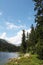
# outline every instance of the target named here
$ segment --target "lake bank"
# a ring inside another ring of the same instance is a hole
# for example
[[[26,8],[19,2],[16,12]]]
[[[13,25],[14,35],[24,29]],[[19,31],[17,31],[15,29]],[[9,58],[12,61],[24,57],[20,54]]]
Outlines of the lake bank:
[[[12,58],[17,58],[19,55],[19,53],[15,52],[0,52],[0,65],[2,65],[6,64],[9,60],[7,59]]]
[[[24,54],[26,55],[16,58],[13,58],[9,60],[9,62],[5,65],[42,65],[43,64],[43,60],[38,59],[37,56],[38,55],[28,55]]]

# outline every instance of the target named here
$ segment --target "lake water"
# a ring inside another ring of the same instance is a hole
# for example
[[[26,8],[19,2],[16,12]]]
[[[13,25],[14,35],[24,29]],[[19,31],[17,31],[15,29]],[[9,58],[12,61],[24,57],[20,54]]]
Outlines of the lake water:
[[[3,65],[7,63],[9,58],[16,58],[20,55],[16,52],[14,53],[8,52],[0,52],[0,65]]]

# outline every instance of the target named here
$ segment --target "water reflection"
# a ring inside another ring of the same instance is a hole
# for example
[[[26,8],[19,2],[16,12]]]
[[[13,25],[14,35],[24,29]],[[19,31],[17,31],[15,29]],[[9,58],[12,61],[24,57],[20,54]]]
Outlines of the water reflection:
[[[16,52],[14,53],[3,52],[0,52],[0,65],[4,65],[8,60],[10,58],[16,58],[20,55]]]

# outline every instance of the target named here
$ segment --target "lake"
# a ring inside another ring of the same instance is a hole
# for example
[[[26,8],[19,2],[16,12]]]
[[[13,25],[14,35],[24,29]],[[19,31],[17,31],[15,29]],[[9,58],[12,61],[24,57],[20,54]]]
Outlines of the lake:
[[[16,52],[12,53],[13,52],[0,52],[0,65],[3,65],[7,63],[9,58],[16,58],[20,55]]]

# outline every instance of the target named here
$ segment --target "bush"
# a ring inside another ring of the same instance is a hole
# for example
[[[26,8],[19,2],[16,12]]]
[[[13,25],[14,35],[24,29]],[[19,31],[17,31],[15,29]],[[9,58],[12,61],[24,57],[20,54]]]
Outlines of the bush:
[[[43,42],[41,41],[40,40],[37,44],[36,49],[38,56],[40,59],[43,59]]]

